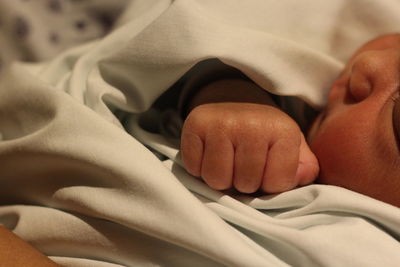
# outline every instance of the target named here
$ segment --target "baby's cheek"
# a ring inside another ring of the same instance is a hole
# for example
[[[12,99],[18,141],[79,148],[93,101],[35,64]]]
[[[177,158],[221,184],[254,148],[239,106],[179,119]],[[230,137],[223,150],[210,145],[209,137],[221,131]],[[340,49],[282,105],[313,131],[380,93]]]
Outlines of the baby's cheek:
[[[360,129],[356,130],[351,128],[348,123],[346,128],[338,123],[332,124],[338,127],[328,127],[316,135],[311,144],[311,148],[318,159],[320,166],[320,175],[316,182],[318,183],[339,186],[371,197],[391,204],[400,207],[400,175],[396,175],[391,172],[385,175],[382,170],[382,166],[388,167],[377,158],[377,153],[369,141],[368,143],[368,128]]]
[[[368,175],[368,146],[364,141],[364,137],[357,134],[357,131],[348,126],[337,123],[333,123],[332,126],[325,127],[323,130],[316,134],[311,144],[311,148],[318,160],[320,165],[320,175],[316,182],[344,187],[359,192],[364,191],[363,187],[367,184],[365,179]]]

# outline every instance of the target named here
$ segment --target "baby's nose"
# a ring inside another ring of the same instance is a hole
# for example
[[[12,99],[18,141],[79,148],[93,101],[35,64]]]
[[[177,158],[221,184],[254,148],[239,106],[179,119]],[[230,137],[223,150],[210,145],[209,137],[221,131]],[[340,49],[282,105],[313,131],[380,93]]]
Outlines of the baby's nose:
[[[399,80],[400,60],[400,52],[394,49],[388,49],[384,50],[372,50],[361,53],[355,60],[352,66],[351,75],[349,82],[349,93],[356,102],[362,101],[372,94],[378,93],[387,92],[397,89]]]

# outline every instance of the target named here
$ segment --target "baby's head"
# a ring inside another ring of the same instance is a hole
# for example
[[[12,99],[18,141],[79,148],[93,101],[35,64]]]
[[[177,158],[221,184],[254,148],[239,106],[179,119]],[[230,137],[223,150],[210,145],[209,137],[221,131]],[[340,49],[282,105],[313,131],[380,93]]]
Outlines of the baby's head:
[[[371,42],[363,47],[352,57],[344,71],[332,86],[329,96],[327,107],[317,118],[310,130],[308,138],[311,148],[319,160],[321,170],[319,179],[321,183],[341,186],[400,207],[400,101],[395,100],[399,96],[400,66],[400,50],[386,48],[384,45]]]

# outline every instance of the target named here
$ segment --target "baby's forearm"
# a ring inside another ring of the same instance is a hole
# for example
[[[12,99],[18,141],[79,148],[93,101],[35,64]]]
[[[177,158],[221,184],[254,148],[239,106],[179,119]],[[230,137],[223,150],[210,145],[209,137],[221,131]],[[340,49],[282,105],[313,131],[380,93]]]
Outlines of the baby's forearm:
[[[188,112],[189,112],[196,107],[203,104],[222,102],[237,102],[250,103],[270,105],[275,105],[275,103],[267,92],[258,86],[254,83],[250,81],[239,79],[223,79],[211,83],[201,88],[191,100],[188,106]]]

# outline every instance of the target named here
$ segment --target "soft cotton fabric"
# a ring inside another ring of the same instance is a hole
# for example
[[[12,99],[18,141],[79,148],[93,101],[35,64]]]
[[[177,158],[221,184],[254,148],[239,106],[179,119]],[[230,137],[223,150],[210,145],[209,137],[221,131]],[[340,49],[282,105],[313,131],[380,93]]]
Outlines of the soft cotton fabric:
[[[106,0],[83,0],[79,1],[69,0],[54,0],[16,1],[0,0],[0,42],[1,46],[0,57],[0,62],[4,62],[13,59],[18,59],[26,61],[45,60],[53,57],[62,50],[105,35],[112,28],[115,18],[118,17],[127,2],[126,0],[115,0],[111,2]]]
[[[4,74],[0,84],[0,204],[0,222],[57,262],[65,266],[329,266],[399,266],[400,209],[341,188],[322,185],[313,185],[272,196],[251,196],[223,193],[212,190],[199,180],[187,174],[181,166],[177,148],[162,136],[143,130],[137,121],[141,114],[149,109],[156,99],[197,63],[208,58],[218,58],[223,62],[240,70],[262,87],[276,94],[298,96],[317,108],[324,105],[328,88],[352,52],[363,43],[378,35],[400,30],[400,2],[393,0],[280,1],[258,0],[175,0],[137,0],[131,2],[111,33],[105,37],[67,51],[51,61],[38,64],[15,64]],[[149,147],[169,157],[163,161],[150,152]],[[126,130],[119,120],[121,113],[125,114]]]

